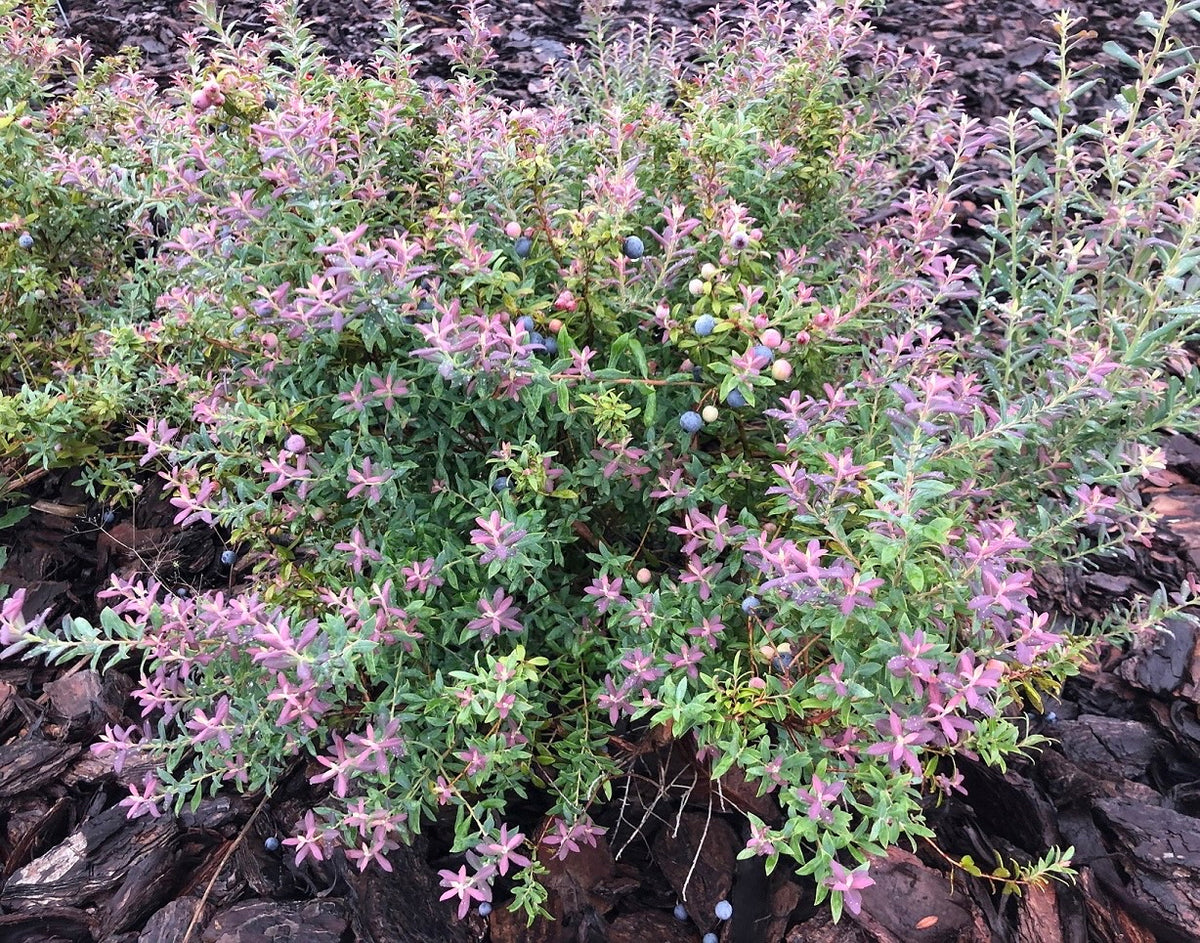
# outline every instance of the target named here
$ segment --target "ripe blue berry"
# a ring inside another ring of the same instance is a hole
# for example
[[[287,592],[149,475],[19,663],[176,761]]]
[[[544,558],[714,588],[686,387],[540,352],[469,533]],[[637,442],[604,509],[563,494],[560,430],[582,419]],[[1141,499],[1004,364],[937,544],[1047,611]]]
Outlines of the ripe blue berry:
[[[518,258],[524,259],[529,256],[533,245],[532,241],[529,237],[523,236],[515,240],[514,251]]]
[[[28,250],[32,249],[34,244],[34,238],[27,232],[20,234],[18,240],[18,244],[21,249]]]
[[[719,943],[718,935],[712,932],[707,932],[702,938],[702,943]]]
[[[528,343],[533,346],[541,347],[545,348],[545,338],[541,333],[534,331],[529,334]]]
[[[754,596],[748,596],[742,601],[741,606],[744,613],[749,613],[760,606],[760,600]]]
[[[692,367],[692,377],[694,382],[701,382],[702,376],[703,375],[702,368],[698,365]]]
[[[276,836],[272,836],[265,839],[264,844],[265,850],[271,853],[277,852],[281,846],[280,840]]]
[[[531,333],[534,331],[535,325],[534,319],[530,316],[526,315],[520,317],[517,322],[518,327],[523,330]]]
[[[704,314],[699,317],[696,322],[694,328],[695,332],[698,336],[705,337],[712,334],[716,324],[715,318],[710,314]]]
[[[644,244],[641,238],[635,235],[631,235],[624,240],[622,250],[624,255],[631,260],[636,260],[641,258],[644,254],[645,249]]]
[[[492,490],[496,493],[502,493],[510,487],[510,480],[508,476],[498,476],[492,484]]]
[[[774,361],[774,351],[770,348],[764,345],[757,345],[751,350],[756,360],[770,362]]]
[[[109,509],[104,511],[101,520],[101,526],[106,527],[110,527],[115,521],[117,516],[115,510]]]
[[[691,434],[699,432],[703,425],[703,420],[699,413],[690,410],[683,413],[679,419],[679,423],[682,429]]]
[[[556,339],[552,338],[546,338],[544,341],[544,345],[546,353],[551,356],[557,356],[558,352],[558,343]]]
[[[222,552],[220,557],[221,563],[227,566],[231,566],[236,562],[237,556],[236,552],[232,549],[227,549]]]
[[[486,917],[492,912],[492,906],[489,902],[483,901],[478,906],[478,911],[481,916]]]
[[[272,95],[267,95],[264,99],[263,104],[264,108],[269,111],[276,109],[278,104],[276,99]]]
[[[733,408],[740,408],[746,405],[747,402],[745,396],[739,390],[735,389],[730,391],[726,398],[726,403]]]
[[[676,919],[681,922],[686,922],[688,919],[688,913],[686,907],[683,903],[677,903],[674,908],[673,914]]]
[[[719,920],[728,920],[731,918],[733,911],[732,905],[726,900],[722,900],[715,905],[714,912],[716,916]]]

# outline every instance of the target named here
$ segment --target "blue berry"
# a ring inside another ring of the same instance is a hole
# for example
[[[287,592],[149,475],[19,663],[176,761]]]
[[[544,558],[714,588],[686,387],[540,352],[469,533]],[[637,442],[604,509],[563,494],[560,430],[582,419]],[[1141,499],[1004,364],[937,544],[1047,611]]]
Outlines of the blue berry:
[[[683,903],[677,903],[674,908],[673,914],[676,919],[681,922],[686,922],[689,916],[686,907]]]
[[[492,906],[489,902],[483,901],[478,906],[478,911],[481,916],[486,917],[492,912]]]
[[[692,376],[694,382],[701,382],[702,376],[702,368],[698,365],[692,367]]]
[[[280,840],[276,836],[272,836],[265,839],[264,844],[265,850],[272,853],[277,852],[281,846]]]
[[[109,509],[104,511],[101,520],[101,526],[106,527],[110,527],[116,520],[117,516],[115,510]]]
[[[691,434],[699,432],[703,425],[703,420],[699,413],[690,410],[683,413],[679,419],[679,423],[682,429]]]
[[[702,943],[719,943],[718,935],[712,932],[707,932],[702,938]]]
[[[645,249],[644,244],[641,238],[635,235],[630,235],[624,241],[622,249],[625,256],[632,260],[640,259],[644,254]]]
[[[264,108],[269,111],[275,110],[278,104],[276,99],[272,95],[267,95],[264,99],[263,104]]]
[[[764,345],[756,345],[752,350],[754,357],[760,361],[765,360],[768,364],[774,361],[774,351],[770,348]]]
[[[733,408],[739,408],[744,407],[747,403],[745,396],[739,390],[735,389],[730,391],[726,397],[726,403]]]
[[[742,601],[741,606],[744,613],[749,613],[760,606],[760,600],[754,596],[748,596]]]
[[[522,236],[515,241],[514,250],[518,258],[524,259],[529,256],[533,245],[531,237]]]
[[[530,345],[545,348],[545,338],[541,333],[534,331],[535,332],[530,332],[528,342]]]
[[[551,356],[557,356],[558,352],[558,343],[556,339],[552,338],[546,338],[544,341],[544,345],[546,353]]]
[[[733,911],[732,905],[726,900],[722,900],[715,905],[714,912],[716,916],[719,920],[728,920],[731,918]]]
[[[21,249],[28,250],[32,249],[34,244],[34,238],[27,232],[20,234],[18,240],[18,244]]]
[[[498,476],[492,484],[492,490],[496,493],[501,493],[510,487],[510,480],[508,476]]]
[[[526,332],[531,333],[534,331],[535,325],[534,319],[530,316],[526,315],[520,317],[517,322],[518,327]]]
[[[694,328],[697,335],[703,337],[711,335],[715,329],[716,323],[715,318],[710,314],[704,314],[699,317],[696,322]]]
[[[237,556],[236,552],[232,549],[227,549],[222,552],[220,557],[221,563],[227,566],[231,566],[236,562]]]

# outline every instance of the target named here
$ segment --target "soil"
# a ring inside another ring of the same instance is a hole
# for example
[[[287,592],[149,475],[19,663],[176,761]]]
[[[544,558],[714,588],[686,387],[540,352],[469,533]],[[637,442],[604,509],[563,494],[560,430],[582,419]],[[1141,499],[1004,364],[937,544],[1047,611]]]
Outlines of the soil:
[[[863,912],[834,926],[804,881],[734,859],[745,839],[742,820],[724,802],[755,809],[755,790],[727,776],[719,794],[690,772],[686,742],[644,751],[630,795],[598,818],[611,829],[604,841],[551,867],[553,921],[527,928],[502,909],[459,922],[438,898],[436,870],[449,864],[439,832],[394,856],[395,873],[349,871],[342,863],[297,869],[264,841],[286,830],[313,798],[301,769],[270,798],[221,796],[184,815],[126,821],[114,772],[87,750],[107,723],[122,722],[132,681],[120,674],[0,662],[0,943],[206,943],[474,941],[673,941],[695,943],[710,929],[725,943],[825,941],[1200,941],[1200,637],[1180,623],[1123,649],[1109,648],[1032,723],[1056,743],[1033,760],[1016,762],[1005,772],[968,765],[967,793],[930,812],[942,851],[950,855],[1027,860],[1053,844],[1074,846],[1079,881],[1010,897],[950,869],[931,845],[895,852],[871,870],[878,884],[863,893]],[[135,520],[108,521],[78,491],[69,472],[51,472],[24,483],[34,513],[0,535],[10,551],[0,581],[29,586],[32,607],[85,615],[96,612],[96,594],[131,544],[169,565],[181,585],[205,587],[224,579],[214,541],[200,529],[171,529],[172,510],[146,501]],[[875,23],[888,42],[933,45],[943,56],[968,113],[985,120],[1042,101],[1027,69],[1054,80],[1036,36],[1049,36],[1045,20],[1062,7],[1058,0],[892,0]],[[1041,591],[1071,613],[1101,615],[1110,604],[1200,570],[1200,440],[1167,436],[1168,470],[1142,494],[1163,521],[1151,547],[1090,574],[1052,567],[1040,574]],[[147,71],[166,84],[180,67],[179,39],[197,24],[188,4],[165,0],[62,0],[63,32],[84,34],[98,54],[137,45]],[[493,6],[500,57],[497,91],[511,101],[538,104],[547,63],[587,35],[577,3],[522,0]],[[1079,60],[1099,63],[1098,84],[1076,106],[1084,117],[1110,102],[1124,76],[1100,51],[1103,42],[1136,40],[1140,0],[1093,0],[1075,6],[1095,35],[1078,50]],[[318,37],[339,57],[361,61],[375,48],[383,3],[309,1],[301,6]],[[426,82],[435,84],[447,75],[443,46],[456,15],[441,3],[413,0]],[[689,28],[711,4],[697,0],[647,0],[619,6],[616,21],[652,12],[665,27]],[[685,785],[660,799],[661,825],[634,830],[629,823],[664,781]],[[226,15],[251,27],[261,16],[255,3],[222,3]],[[693,862],[686,922],[671,915]],[[735,917],[718,928],[710,904],[727,897]],[[1192,23],[1186,39],[1200,42],[1200,25]]]

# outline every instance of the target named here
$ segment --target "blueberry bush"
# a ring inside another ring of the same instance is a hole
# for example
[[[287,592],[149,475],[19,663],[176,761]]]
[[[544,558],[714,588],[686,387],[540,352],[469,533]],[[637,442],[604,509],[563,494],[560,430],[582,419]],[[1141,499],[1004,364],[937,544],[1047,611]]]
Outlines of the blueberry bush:
[[[20,512],[22,472],[68,466],[102,506],[126,509],[161,494],[181,528],[209,528],[222,545],[220,585],[180,588],[155,568],[111,579],[97,625],[73,615],[52,626],[12,592],[0,618],[3,654],[119,666],[137,676],[138,725],[109,727],[99,748],[119,775],[132,755],[156,757],[158,772],[129,784],[128,815],[161,814],[224,788],[268,790],[299,762],[319,799],[281,844],[300,866],[344,854],[356,867],[391,867],[387,855],[436,819],[452,821],[461,868],[441,872],[447,900],[538,912],[546,855],[565,856],[604,832],[594,817],[626,769],[619,743],[653,736],[687,744],[714,780],[737,768],[779,805],[775,823],[748,814],[744,855],[789,860],[835,908],[857,910],[873,857],[930,833],[923,810],[962,783],[956,757],[999,765],[1040,743],[1024,721],[1085,659],[1097,629],[1058,620],[1032,586],[1037,565],[1122,552],[1151,531],[1136,483],[1162,465],[1155,432],[1197,427],[1200,377],[1183,352],[1197,318],[1196,65],[1170,38],[1171,1],[1133,62],[1141,76],[1097,125],[1073,122],[1073,100],[1086,78],[1072,59],[1078,23],[1061,14],[1045,53],[1062,65],[1056,108],[980,128],[940,92],[937,57],[875,43],[862,0],[751,3],[715,12],[690,35],[658,35],[649,24],[610,36],[598,8],[595,44],[561,63],[544,107],[509,107],[489,94],[489,29],[474,6],[464,9],[452,81],[428,91],[415,80],[411,29],[398,8],[385,45],[366,67],[328,60],[289,4],[271,4],[265,35],[233,32],[203,3],[206,38],[188,37],[188,71],[162,92],[125,60],[88,63],[83,49],[52,36],[47,4],[0,0],[0,160],[7,178],[0,215],[0,319],[10,344],[0,363],[0,460],[14,477],[3,500]],[[958,201],[980,167],[1003,168],[978,259],[950,252]],[[1116,612],[1104,632],[1132,631],[1188,604],[1189,586]],[[1051,851],[1024,879],[1064,874],[1070,854]],[[545,809],[536,829],[511,819],[516,799]]]

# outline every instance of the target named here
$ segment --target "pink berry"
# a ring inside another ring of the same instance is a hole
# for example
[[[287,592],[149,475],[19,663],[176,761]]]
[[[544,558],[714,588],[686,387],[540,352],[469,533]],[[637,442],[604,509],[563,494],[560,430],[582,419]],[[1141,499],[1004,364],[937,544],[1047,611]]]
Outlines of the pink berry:
[[[548,327],[549,331],[554,334],[558,334],[562,329],[564,325],[561,319],[555,318],[550,320]]]
[[[762,343],[769,348],[776,349],[782,344],[782,335],[776,328],[769,328],[762,333],[761,338]]]
[[[652,578],[652,573],[648,568],[642,567],[637,571],[636,576],[637,581],[641,584],[644,585],[648,584]]]
[[[511,239],[518,239],[522,234],[522,227],[517,221],[510,221],[505,228],[506,235]]]
[[[776,381],[784,382],[791,378],[793,371],[792,365],[786,359],[778,359],[772,364],[771,373]]]

